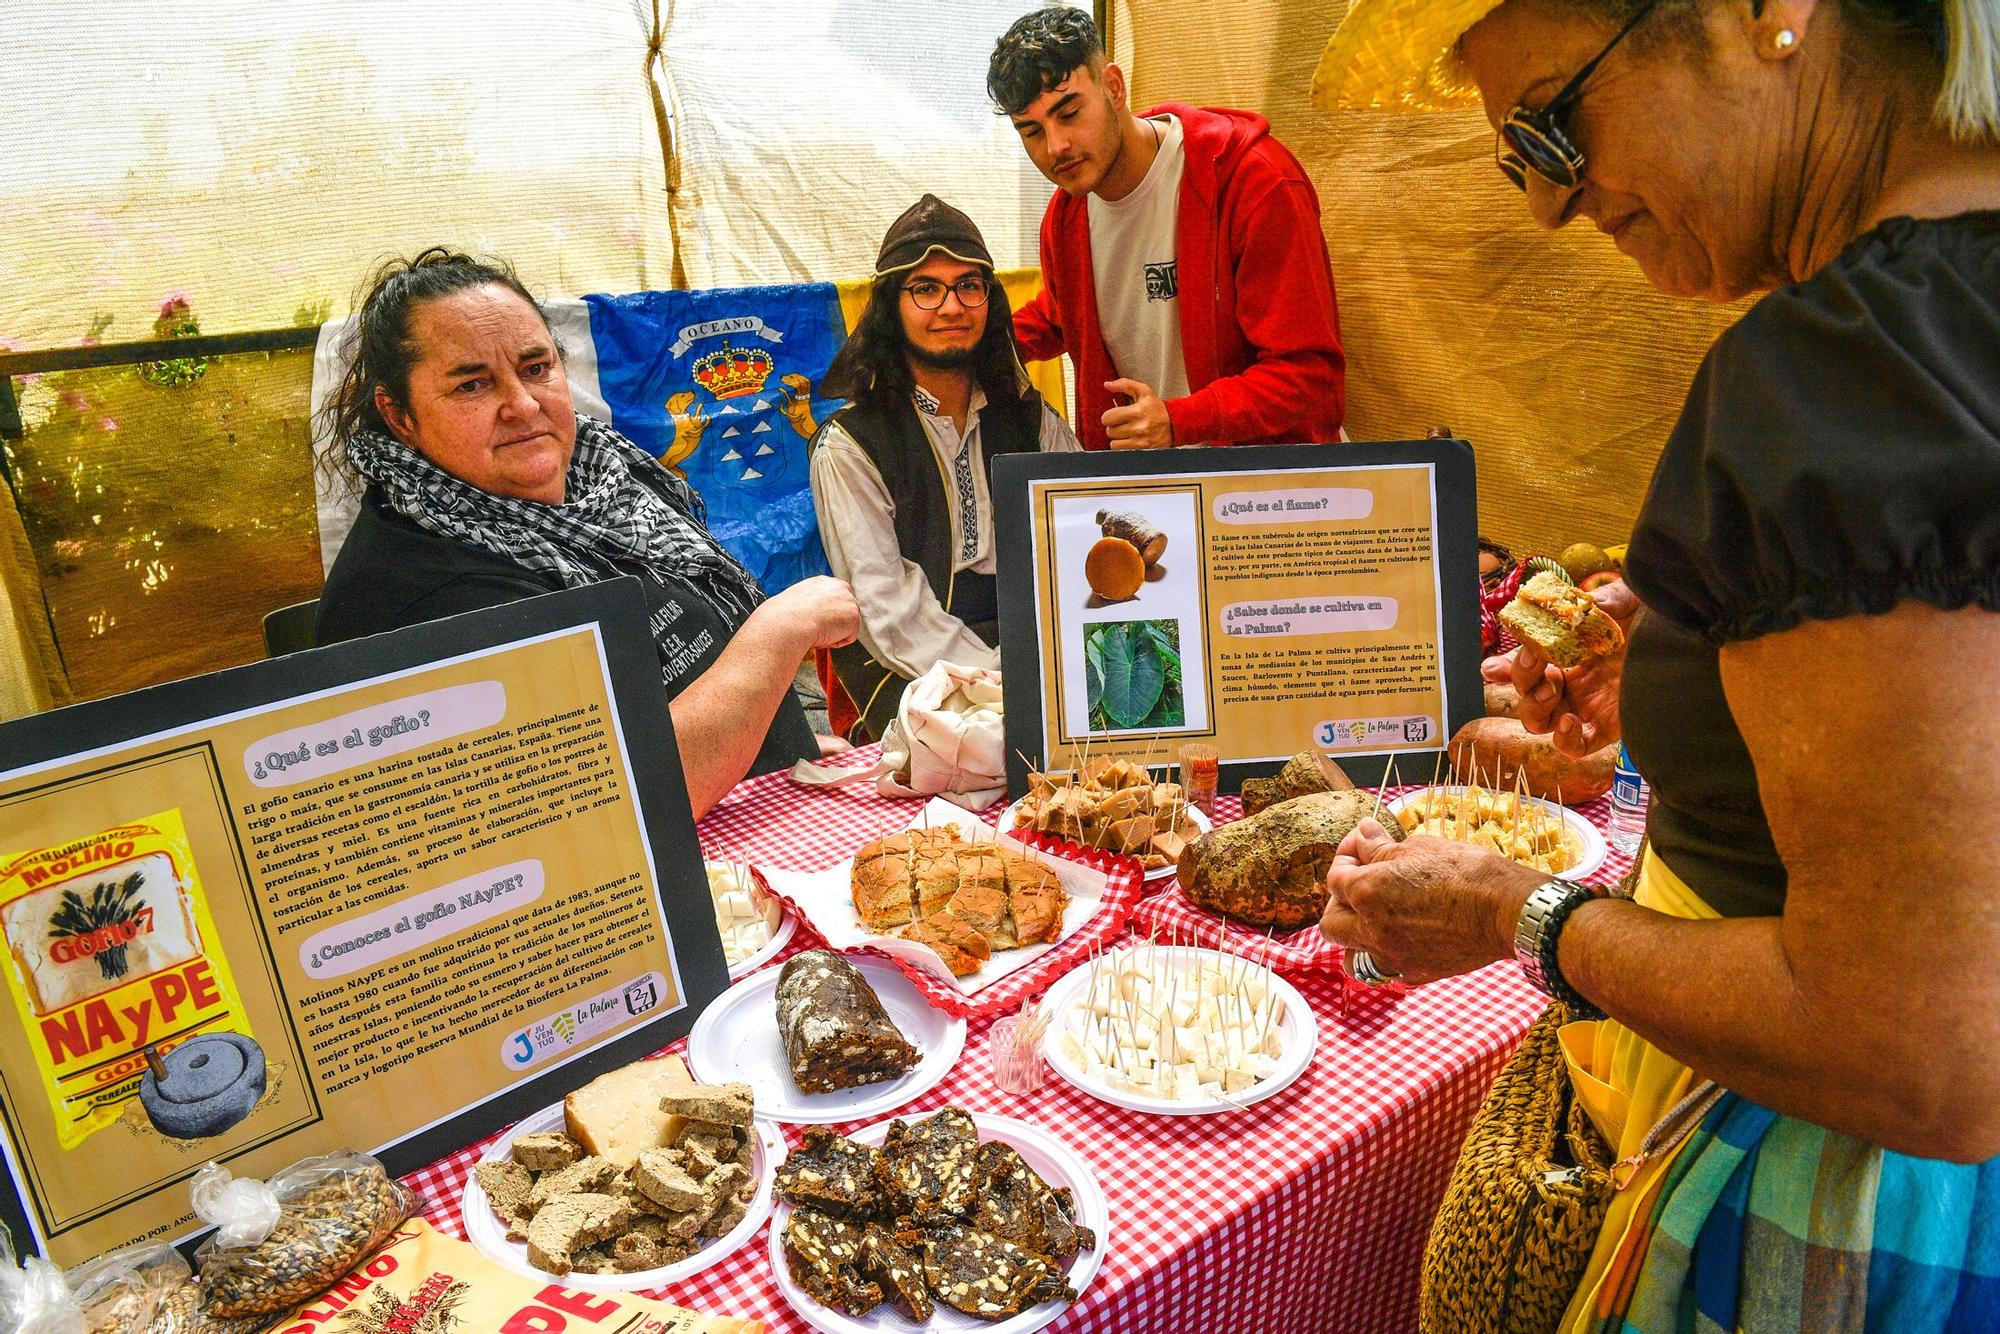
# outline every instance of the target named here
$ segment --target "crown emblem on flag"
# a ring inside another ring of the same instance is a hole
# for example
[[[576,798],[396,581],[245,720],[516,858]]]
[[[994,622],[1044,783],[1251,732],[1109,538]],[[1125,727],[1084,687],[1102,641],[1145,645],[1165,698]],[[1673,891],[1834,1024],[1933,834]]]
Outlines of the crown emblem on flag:
[[[718,400],[740,397],[759,392],[775,368],[774,359],[761,349],[735,349],[725,342],[719,349],[697,360],[692,369],[693,379]]]

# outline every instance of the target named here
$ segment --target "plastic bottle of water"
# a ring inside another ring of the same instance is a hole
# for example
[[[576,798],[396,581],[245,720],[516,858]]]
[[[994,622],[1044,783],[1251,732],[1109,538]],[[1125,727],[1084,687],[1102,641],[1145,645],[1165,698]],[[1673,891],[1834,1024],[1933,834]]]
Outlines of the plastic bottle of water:
[[[1633,766],[1625,745],[1621,740],[1615,767],[1612,794],[1612,811],[1609,824],[1609,840],[1613,847],[1628,856],[1636,853],[1645,834],[1649,799],[1649,785]]]

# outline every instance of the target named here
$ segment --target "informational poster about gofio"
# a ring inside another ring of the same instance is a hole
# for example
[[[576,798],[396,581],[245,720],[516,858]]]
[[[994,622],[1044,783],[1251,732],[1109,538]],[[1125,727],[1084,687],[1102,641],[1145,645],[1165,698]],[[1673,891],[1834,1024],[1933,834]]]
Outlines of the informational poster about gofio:
[[[1471,456],[1463,441],[1208,449],[1009,458],[995,463],[997,530],[1014,538],[1000,547],[1002,648],[1013,784],[1020,791],[1027,756],[1056,770],[1070,769],[1084,753],[1170,764],[1187,741],[1211,742],[1220,753],[1225,788],[1275,768],[1300,750],[1316,748],[1371,784],[1394,755],[1426,769],[1455,726],[1479,713],[1475,529]]]
[[[559,594],[30,718],[0,729],[0,932],[6,942],[0,1010],[0,1093],[15,1239],[68,1265],[137,1239],[178,1239],[195,1231],[186,1182],[208,1160],[258,1178],[307,1155],[358,1147],[404,1172],[555,1099],[606,1067],[641,1056],[686,1031],[700,1005],[727,984],[640,592],[627,581]]]

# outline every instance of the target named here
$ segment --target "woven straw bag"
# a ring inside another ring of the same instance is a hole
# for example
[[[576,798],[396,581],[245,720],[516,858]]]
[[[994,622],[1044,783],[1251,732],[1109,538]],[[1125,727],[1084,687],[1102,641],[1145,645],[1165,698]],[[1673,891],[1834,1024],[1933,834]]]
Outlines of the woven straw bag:
[[[1612,1196],[1611,1152],[1573,1096],[1557,1033],[1572,1017],[1566,1006],[1553,1002],[1533,1025],[1496,1082],[1475,1119],[1435,1219],[1422,1265],[1419,1325],[1422,1334],[1542,1334],[1555,1329],[1585,1271]]]

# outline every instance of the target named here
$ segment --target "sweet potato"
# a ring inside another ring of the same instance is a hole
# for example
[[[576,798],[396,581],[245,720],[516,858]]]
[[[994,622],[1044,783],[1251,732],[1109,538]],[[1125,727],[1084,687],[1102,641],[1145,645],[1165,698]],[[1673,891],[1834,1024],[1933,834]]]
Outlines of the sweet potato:
[[[1578,760],[1558,752],[1549,737],[1530,734],[1516,718],[1491,717],[1474,720],[1460,729],[1451,740],[1450,757],[1456,778],[1504,789],[1514,788],[1517,773],[1524,773],[1526,790],[1532,796],[1560,800],[1568,806],[1581,806],[1611,790],[1617,745],[1604,747]]]
[[[1520,717],[1521,696],[1512,685],[1486,682],[1484,686],[1484,711],[1486,716],[1513,719]]]
[[[1178,860],[1179,884],[1195,904],[1252,927],[1292,931],[1318,922],[1326,903],[1325,877],[1342,839],[1377,807],[1374,793],[1355,791],[1311,793],[1277,803],[1257,815],[1221,827],[1189,843]],[[1397,821],[1385,816],[1380,820],[1392,838],[1400,842],[1404,834]]]
[[[1095,543],[1086,556],[1084,573],[1088,584],[1100,597],[1113,602],[1128,600],[1136,596],[1145,580],[1145,564],[1138,550],[1132,543],[1121,538],[1107,537]]]

